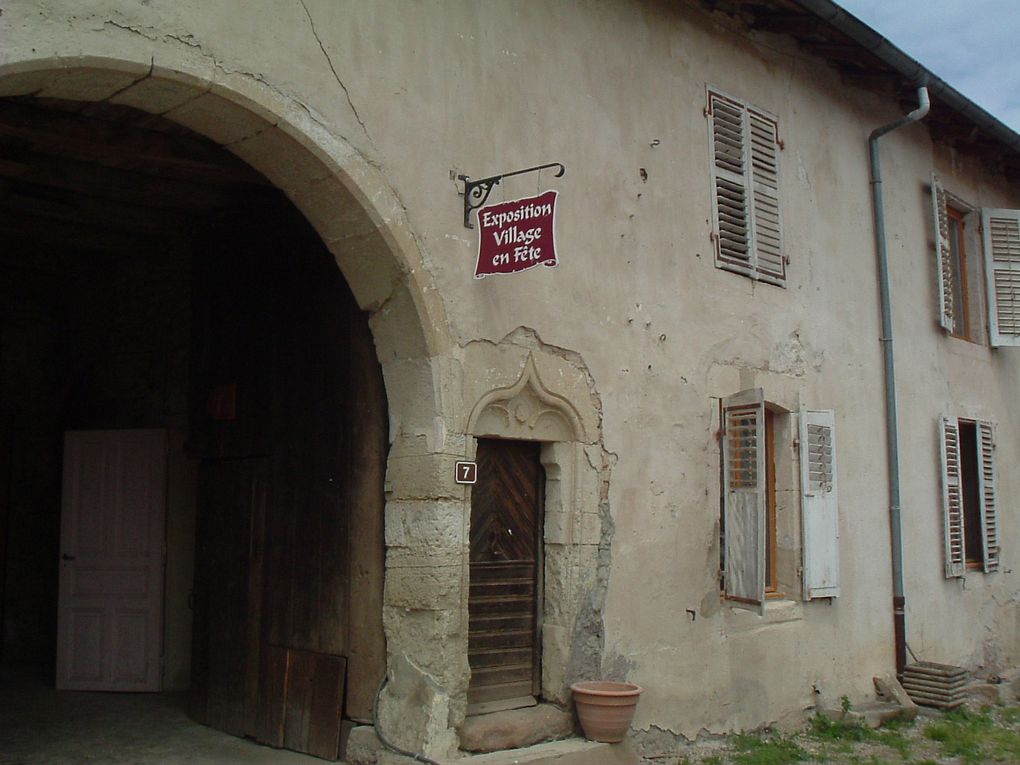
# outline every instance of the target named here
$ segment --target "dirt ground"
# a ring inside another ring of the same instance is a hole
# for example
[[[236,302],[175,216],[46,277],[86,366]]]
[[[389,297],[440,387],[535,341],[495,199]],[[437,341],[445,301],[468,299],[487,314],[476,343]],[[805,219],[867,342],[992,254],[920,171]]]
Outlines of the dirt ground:
[[[694,743],[678,755],[644,758],[647,765],[786,765],[796,763],[825,763],[829,765],[986,765],[990,763],[1020,763],[1020,707],[973,703],[949,713],[923,708],[914,722],[897,721],[875,730],[817,717],[806,731],[790,735],[767,732]]]

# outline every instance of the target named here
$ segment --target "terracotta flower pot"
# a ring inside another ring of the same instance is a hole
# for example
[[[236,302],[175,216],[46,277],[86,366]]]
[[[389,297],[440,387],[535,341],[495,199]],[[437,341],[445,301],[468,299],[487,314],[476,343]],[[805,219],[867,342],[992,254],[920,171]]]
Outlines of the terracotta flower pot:
[[[639,696],[643,689],[634,683],[606,681],[577,682],[571,686],[576,709],[580,723],[586,737],[591,740],[601,742],[614,743],[622,741],[628,730],[635,711]]]

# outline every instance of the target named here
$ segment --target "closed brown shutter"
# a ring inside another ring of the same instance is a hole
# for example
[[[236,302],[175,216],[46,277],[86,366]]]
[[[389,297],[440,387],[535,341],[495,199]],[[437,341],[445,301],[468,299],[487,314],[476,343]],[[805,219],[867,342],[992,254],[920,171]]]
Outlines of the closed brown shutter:
[[[778,126],[774,117],[748,106],[736,99],[710,91],[706,113],[709,121],[716,263],[719,267],[745,274],[753,278],[781,285],[785,282],[785,258],[783,248],[779,190],[780,175]]]

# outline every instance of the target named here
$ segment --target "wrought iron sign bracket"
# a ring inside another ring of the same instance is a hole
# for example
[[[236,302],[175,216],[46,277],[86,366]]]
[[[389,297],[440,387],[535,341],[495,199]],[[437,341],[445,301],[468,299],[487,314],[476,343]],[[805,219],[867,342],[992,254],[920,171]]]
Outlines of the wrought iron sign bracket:
[[[469,229],[474,228],[470,218],[472,211],[476,210],[485,204],[494,186],[500,183],[502,179],[554,167],[559,168],[554,177],[562,177],[565,172],[565,167],[562,163],[554,162],[525,169],[493,176],[478,180],[471,180],[467,175],[457,175],[458,180],[464,181],[464,226]]]

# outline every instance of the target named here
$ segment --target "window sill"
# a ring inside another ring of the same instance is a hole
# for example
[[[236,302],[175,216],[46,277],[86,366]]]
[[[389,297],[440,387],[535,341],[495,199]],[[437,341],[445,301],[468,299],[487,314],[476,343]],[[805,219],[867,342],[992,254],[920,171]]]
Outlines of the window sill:
[[[947,349],[951,353],[972,359],[983,360],[989,360],[991,357],[991,349],[986,342],[966,338],[946,333],[945,336],[949,342],[947,344]]]
[[[763,615],[759,615],[755,610],[730,605],[725,609],[727,626],[731,631],[752,630],[758,628],[791,622],[800,621],[803,617],[803,604],[799,601],[792,600],[787,598],[766,599]]]

